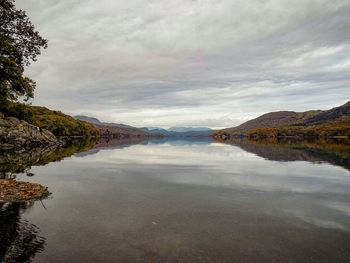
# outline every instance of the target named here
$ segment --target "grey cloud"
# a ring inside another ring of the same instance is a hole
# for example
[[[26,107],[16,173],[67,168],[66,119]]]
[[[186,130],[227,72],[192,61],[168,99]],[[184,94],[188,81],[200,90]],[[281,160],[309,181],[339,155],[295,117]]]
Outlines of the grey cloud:
[[[85,113],[111,121],[122,122],[138,126],[168,126],[190,124],[215,127],[233,126],[248,119],[269,111],[285,109],[300,111],[312,108],[328,108],[342,103],[349,99],[350,65],[350,2],[346,0],[307,0],[233,1],[229,0],[213,1],[158,0],[150,1],[133,0],[129,1],[98,1],[16,0],[17,5],[26,10],[41,33],[49,39],[49,48],[26,72],[39,83],[34,104],[41,104],[73,114]]]

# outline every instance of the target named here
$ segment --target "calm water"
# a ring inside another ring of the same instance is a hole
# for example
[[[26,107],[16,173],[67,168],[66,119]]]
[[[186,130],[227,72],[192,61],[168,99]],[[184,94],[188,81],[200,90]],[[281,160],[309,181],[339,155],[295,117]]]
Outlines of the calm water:
[[[262,144],[239,141],[228,144],[209,141],[157,140],[158,141],[121,142],[102,143],[96,148],[67,157],[59,161],[46,163],[45,158],[53,161],[59,159],[57,151],[51,159],[39,152],[21,155],[3,157],[2,166],[12,171],[11,175],[3,169],[3,176],[15,176],[20,180],[38,182],[48,187],[52,194],[50,198],[39,202],[23,204],[0,204],[0,260],[7,262],[20,262],[28,260],[35,262],[350,262],[350,196],[349,145],[342,149],[333,144],[325,151],[309,144],[298,145],[292,144],[284,145]],[[29,172],[35,175],[30,177],[25,174]],[[60,152],[64,157],[71,154]]]

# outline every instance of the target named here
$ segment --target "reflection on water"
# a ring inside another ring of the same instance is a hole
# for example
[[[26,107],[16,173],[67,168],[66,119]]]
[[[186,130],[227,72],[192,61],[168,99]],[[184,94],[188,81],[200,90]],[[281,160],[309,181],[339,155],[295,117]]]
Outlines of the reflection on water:
[[[51,154],[23,153],[25,157],[6,155],[0,157],[0,170],[5,176],[9,175],[48,186],[53,195],[42,204],[35,201],[30,207],[17,204],[2,205],[1,215],[1,258],[19,256],[34,262],[350,262],[350,202],[349,141],[254,141],[238,140],[222,143],[205,139],[188,141],[166,139],[150,141],[138,140],[130,141],[120,140],[102,141],[89,150],[91,146],[52,150]],[[22,240],[24,248],[13,249],[16,240]],[[21,229],[25,230],[21,236],[29,236],[24,239],[17,239]],[[26,172],[36,176],[27,177]]]
[[[30,168],[33,166],[45,165],[51,162],[59,161],[74,154],[88,150],[95,146],[96,141],[92,140],[75,140],[68,143],[67,147],[59,147],[53,146],[42,148],[36,148],[29,151],[23,151],[19,152],[13,151],[8,151],[0,152],[0,179],[14,179],[16,176],[16,174],[25,173],[29,176],[33,176],[34,174],[30,172]]]
[[[234,139],[223,142],[225,143],[237,146],[246,151],[257,154],[259,156],[269,160],[282,161],[298,161],[321,162],[326,162],[343,167],[350,170],[350,140],[344,139],[308,139],[310,140],[283,139],[272,138],[270,139],[260,140]]]
[[[34,257],[36,253],[43,251],[45,246],[45,239],[38,235],[38,228],[26,220],[21,219],[21,213],[32,206],[33,203],[0,203],[0,235],[1,239],[0,246],[0,262],[29,262]]]

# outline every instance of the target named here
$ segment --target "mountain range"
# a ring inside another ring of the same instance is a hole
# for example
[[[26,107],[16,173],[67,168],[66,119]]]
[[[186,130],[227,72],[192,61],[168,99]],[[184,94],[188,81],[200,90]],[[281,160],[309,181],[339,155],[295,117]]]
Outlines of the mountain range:
[[[150,133],[162,134],[163,136],[170,137],[207,137],[211,135],[211,134],[215,131],[207,127],[172,127],[168,129],[165,129],[157,127],[144,127],[140,129]]]
[[[123,124],[114,123],[102,122],[96,118],[91,117],[82,115],[78,115],[73,117],[75,118],[75,119],[87,122],[92,124],[99,130],[102,137],[113,137],[120,138],[141,137],[153,137],[157,134],[153,134],[138,128]]]
[[[205,127],[172,127],[168,129],[165,129],[157,127],[148,127],[138,128],[123,124],[116,123],[102,122],[96,118],[83,115],[78,115],[73,118],[93,124],[101,131],[101,134],[106,136],[112,134],[121,134],[123,138],[129,136],[134,137],[148,137],[152,136],[163,137],[196,137],[209,136],[213,133],[212,129]]]
[[[88,122],[94,124],[99,125],[112,126],[122,128],[136,128],[134,127],[129,125],[114,123],[102,122],[98,119],[93,117],[90,117],[82,115],[78,115],[74,116],[74,118],[79,120]]]
[[[122,137],[206,137],[213,136],[214,138],[225,139],[233,137],[239,137],[244,136],[257,138],[258,137],[340,137],[350,137],[350,101],[343,105],[327,110],[311,110],[303,112],[285,111],[270,112],[248,121],[238,126],[216,131],[206,127],[172,127],[167,129],[156,127],[146,127],[138,128],[123,124],[102,122],[96,118],[80,115],[73,117],[79,120],[88,122],[94,124],[100,131],[102,135],[118,134]]]

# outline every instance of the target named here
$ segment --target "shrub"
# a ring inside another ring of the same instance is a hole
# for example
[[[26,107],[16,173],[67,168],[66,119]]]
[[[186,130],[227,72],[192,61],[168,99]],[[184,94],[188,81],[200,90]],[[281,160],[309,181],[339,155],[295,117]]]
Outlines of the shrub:
[[[29,108],[30,106],[20,103],[9,103],[7,108],[4,111],[3,109],[3,114],[7,117],[14,117],[25,121],[29,123],[32,123],[33,121],[33,115]]]

